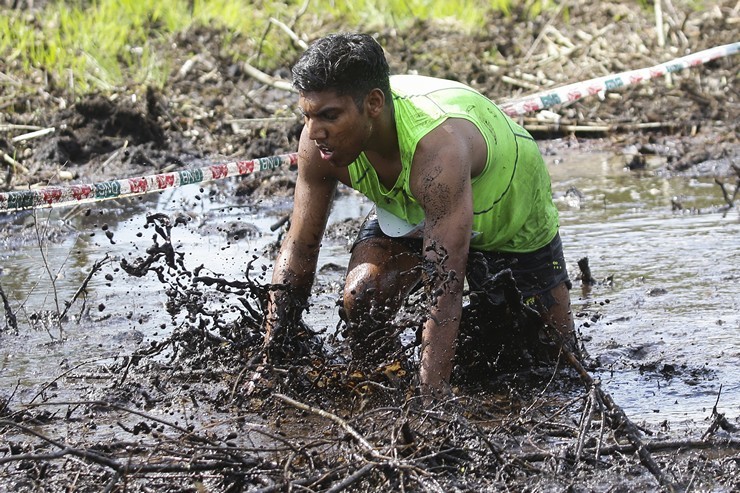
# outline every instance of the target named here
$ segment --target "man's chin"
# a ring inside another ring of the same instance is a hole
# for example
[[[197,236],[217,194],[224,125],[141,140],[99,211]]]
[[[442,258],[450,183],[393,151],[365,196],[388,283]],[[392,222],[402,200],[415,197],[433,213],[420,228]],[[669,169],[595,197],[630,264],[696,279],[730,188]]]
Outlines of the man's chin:
[[[356,160],[356,158],[352,159],[343,158],[340,156],[331,155],[327,160],[333,167],[338,168],[346,168]]]

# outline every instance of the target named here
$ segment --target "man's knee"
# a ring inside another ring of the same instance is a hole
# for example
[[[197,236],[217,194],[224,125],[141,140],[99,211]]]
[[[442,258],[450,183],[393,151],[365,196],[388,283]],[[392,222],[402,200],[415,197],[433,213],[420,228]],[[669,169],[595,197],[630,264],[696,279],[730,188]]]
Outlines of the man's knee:
[[[367,314],[373,312],[379,295],[379,289],[376,283],[371,278],[349,274],[346,281],[343,296],[343,306],[344,316],[348,322],[356,322],[366,317]]]

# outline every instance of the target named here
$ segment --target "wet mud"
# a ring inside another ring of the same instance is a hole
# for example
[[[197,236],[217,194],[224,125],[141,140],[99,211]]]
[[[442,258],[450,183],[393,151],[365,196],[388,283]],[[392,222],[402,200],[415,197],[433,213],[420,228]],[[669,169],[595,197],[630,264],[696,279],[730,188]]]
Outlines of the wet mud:
[[[339,265],[363,216],[353,210],[330,225],[323,247],[337,254],[319,270],[309,311],[281,347],[281,358],[264,362],[262,323],[272,263],[290,218],[294,170],[277,170],[170,196],[166,193],[42,213],[0,214],[0,242],[3,246],[0,285],[4,316],[0,345],[43,353],[55,366],[3,376],[0,399],[0,491],[489,491],[737,491],[740,441],[737,409],[726,410],[716,367],[664,351],[662,342],[603,341],[589,329],[628,322],[639,305],[671,299],[674,290],[639,279],[620,280],[601,249],[574,270],[574,311],[586,357],[580,370],[563,356],[537,364],[526,346],[508,344],[495,360],[480,360],[474,327],[463,334],[451,398],[428,404],[415,395],[416,331],[423,319],[418,307],[429,300],[413,298],[395,321],[404,349],[398,357],[370,367],[350,360],[341,322],[334,323],[345,265]],[[0,133],[0,149],[28,169],[6,168],[2,186],[95,182],[295,151],[300,130],[293,95],[259,85],[218,52],[218,36],[195,32],[182,46],[202,46],[202,60],[179,72],[165,91],[150,88],[137,98],[133,90],[64,103],[64,93],[50,90],[18,95],[1,124],[51,126],[58,130],[43,138],[13,143],[11,130]],[[547,157],[556,163],[574,153],[608,152],[619,157],[630,179],[649,176],[697,180],[723,192],[711,205],[698,205],[678,194],[671,205],[676,215],[737,214],[739,174],[737,59],[717,61],[665,82],[627,88],[616,97],[588,99],[560,109],[557,124],[526,119]],[[606,2],[599,8],[574,7],[572,14],[592,41],[553,61],[528,53],[527,47],[557,38],[543,21],[527,21],[522,12],[492,20],[490,32],[470,37],[443,25],[418,24],[402,35],[391,30],[379,33],[395,72],[411,71],[470,82],[497,101],[527,93],[502,75],[544,87],[550,82],[569,82],[655,63],[651,56],[613,51],[650,25],[621,3]],[[704,419],[687,427],[630,419],[612,375],[636,369],[643,387],[691,386],[716,404],[696,412]],[[16,251],[47,251],[37,261],[62,266],[40,306],[11,294],[3,274]],[[734,41],[732,4],[720,1],[716,10],[685,14],[686,42],[674,28],[676,46],[690,42],[694,50]],[[555,198],[568,211],[637,198],[593,197],[580,183]],[[583,121],[614,124],[609,132],[565,132],[563,126]],[[611,290],[618,281],[635,288],[616,314]],[[228,251],[230,260],[211,262],[193,255],[191,241],[209,253]],[[524,308],[508,323],[538,336]],[[480,64],[494,45],[506,62],[496,69]],[[575,41],[580,34],[556,21],[551,26]],[[101,254],[70,255],[83,241]],[[21,355],[6,355],[0,369],[7,374]],[[729,270],[719,283],[737,283],[737,270]],[[261,241],[266,229],[275,232],[274,241]],[[575,224],[572,235],[589,235]],[[597,26],[614,25],[596,37]],[[338,199],[354,197],[341,188]],[[57,287],[65,295],[54,302]]]

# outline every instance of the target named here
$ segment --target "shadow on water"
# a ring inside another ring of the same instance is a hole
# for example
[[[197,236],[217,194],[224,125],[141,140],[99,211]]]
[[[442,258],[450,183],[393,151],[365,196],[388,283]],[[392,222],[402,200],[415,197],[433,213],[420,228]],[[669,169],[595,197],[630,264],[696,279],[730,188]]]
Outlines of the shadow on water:
[[[725,202],[713,179],[661,178],[649,172],[641,175],[625,170],[621,161],[608,153],[561,156],[549,163],[553,179],[553,191],[561,214],[562,238],[574,288],[571,294],[578,327],[589,352],[601,364],[596,372],[605,387],[633,418],[653,423],[706,419],[722,386],[721,408],[735,415],[740,411],[738,356],[740,327],[740,267],[737,244],[740,228],[737,210],[724,214],[717,208]],[[141,257],[152,242],[153,232],[145,226],[147,212],[156,211],[179,217],[183,226],[173,229],[173,243],[191,269],[198,266],[232,279],[241,278],[251,260],[266,283],[272,257],[267,253],[281,232],[270,229],[292,207],[288,198],[247,205],[235,203],[231,181],[202,187],[185,187],[121,204],[99,203],[78,210],[38,211],[41,236],[45,224],[72,230],[52,241],[42,241],[46,263],[34,235],[32,216],[25,214],[11,220],[20,237],[9,241],[0,258],[2,269],[0,281],[18,317],[19,334],[3,333],[0,346],[0,389],[18,388],[20,400],[29,397],[32,387],[55,378],[60,372],[128,354],[139,345],[166,336],[176,323],[164,309],[163,285],[154,277],[132,278],[120,270],[120,260]],[[334,328],[339,320],[335,307],[348,257],[348,241],[326,241],[320,257],[314,303],[305,321],[319,328]],[[65,323],[62,330],[35,314],[55,311],[76,293],[94,262],[108,255],[112,260],[89,282],[84,306],[79,299],[68,312],[78,323]],[[333,223],[365,216],[370,206],[360,195],[342,193],[329,220]],[[578,260],[587,256],[597,284],[584,288],[578,280]]]

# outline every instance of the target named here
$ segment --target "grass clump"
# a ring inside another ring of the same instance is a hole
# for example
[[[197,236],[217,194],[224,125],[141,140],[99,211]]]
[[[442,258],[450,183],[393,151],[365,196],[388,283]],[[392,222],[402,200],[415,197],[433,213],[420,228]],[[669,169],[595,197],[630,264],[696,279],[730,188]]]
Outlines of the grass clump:
[[[288,37],[272,26],[271,19],[277,19],[293,27],[296,32],[321,32],[329,26],[343,25],[348,29],[367,30],[390,26],[403,27],[419,20],[453,20],[455,26],[468,31],[481,28],[490,9],[509,12],[513,0],[463,0],[456,2],[437,0],[315,0],[307,4],[304,0],[173,0],[169,2],[150,0],[81,0],[75,1],[53,1],[34,11],[0,8],[0,71],[26,79],[32,74],[49,86],[64,88],[73,96],[95,91],[109,91],[126,84],[164,86],[174,64],[171,47],[180,34],[204,26],[221,34],[221,56],[256,62],[266,71],[290,64],[297,54]],[[526,4],[545,6],[549,0],[527,0]]]

